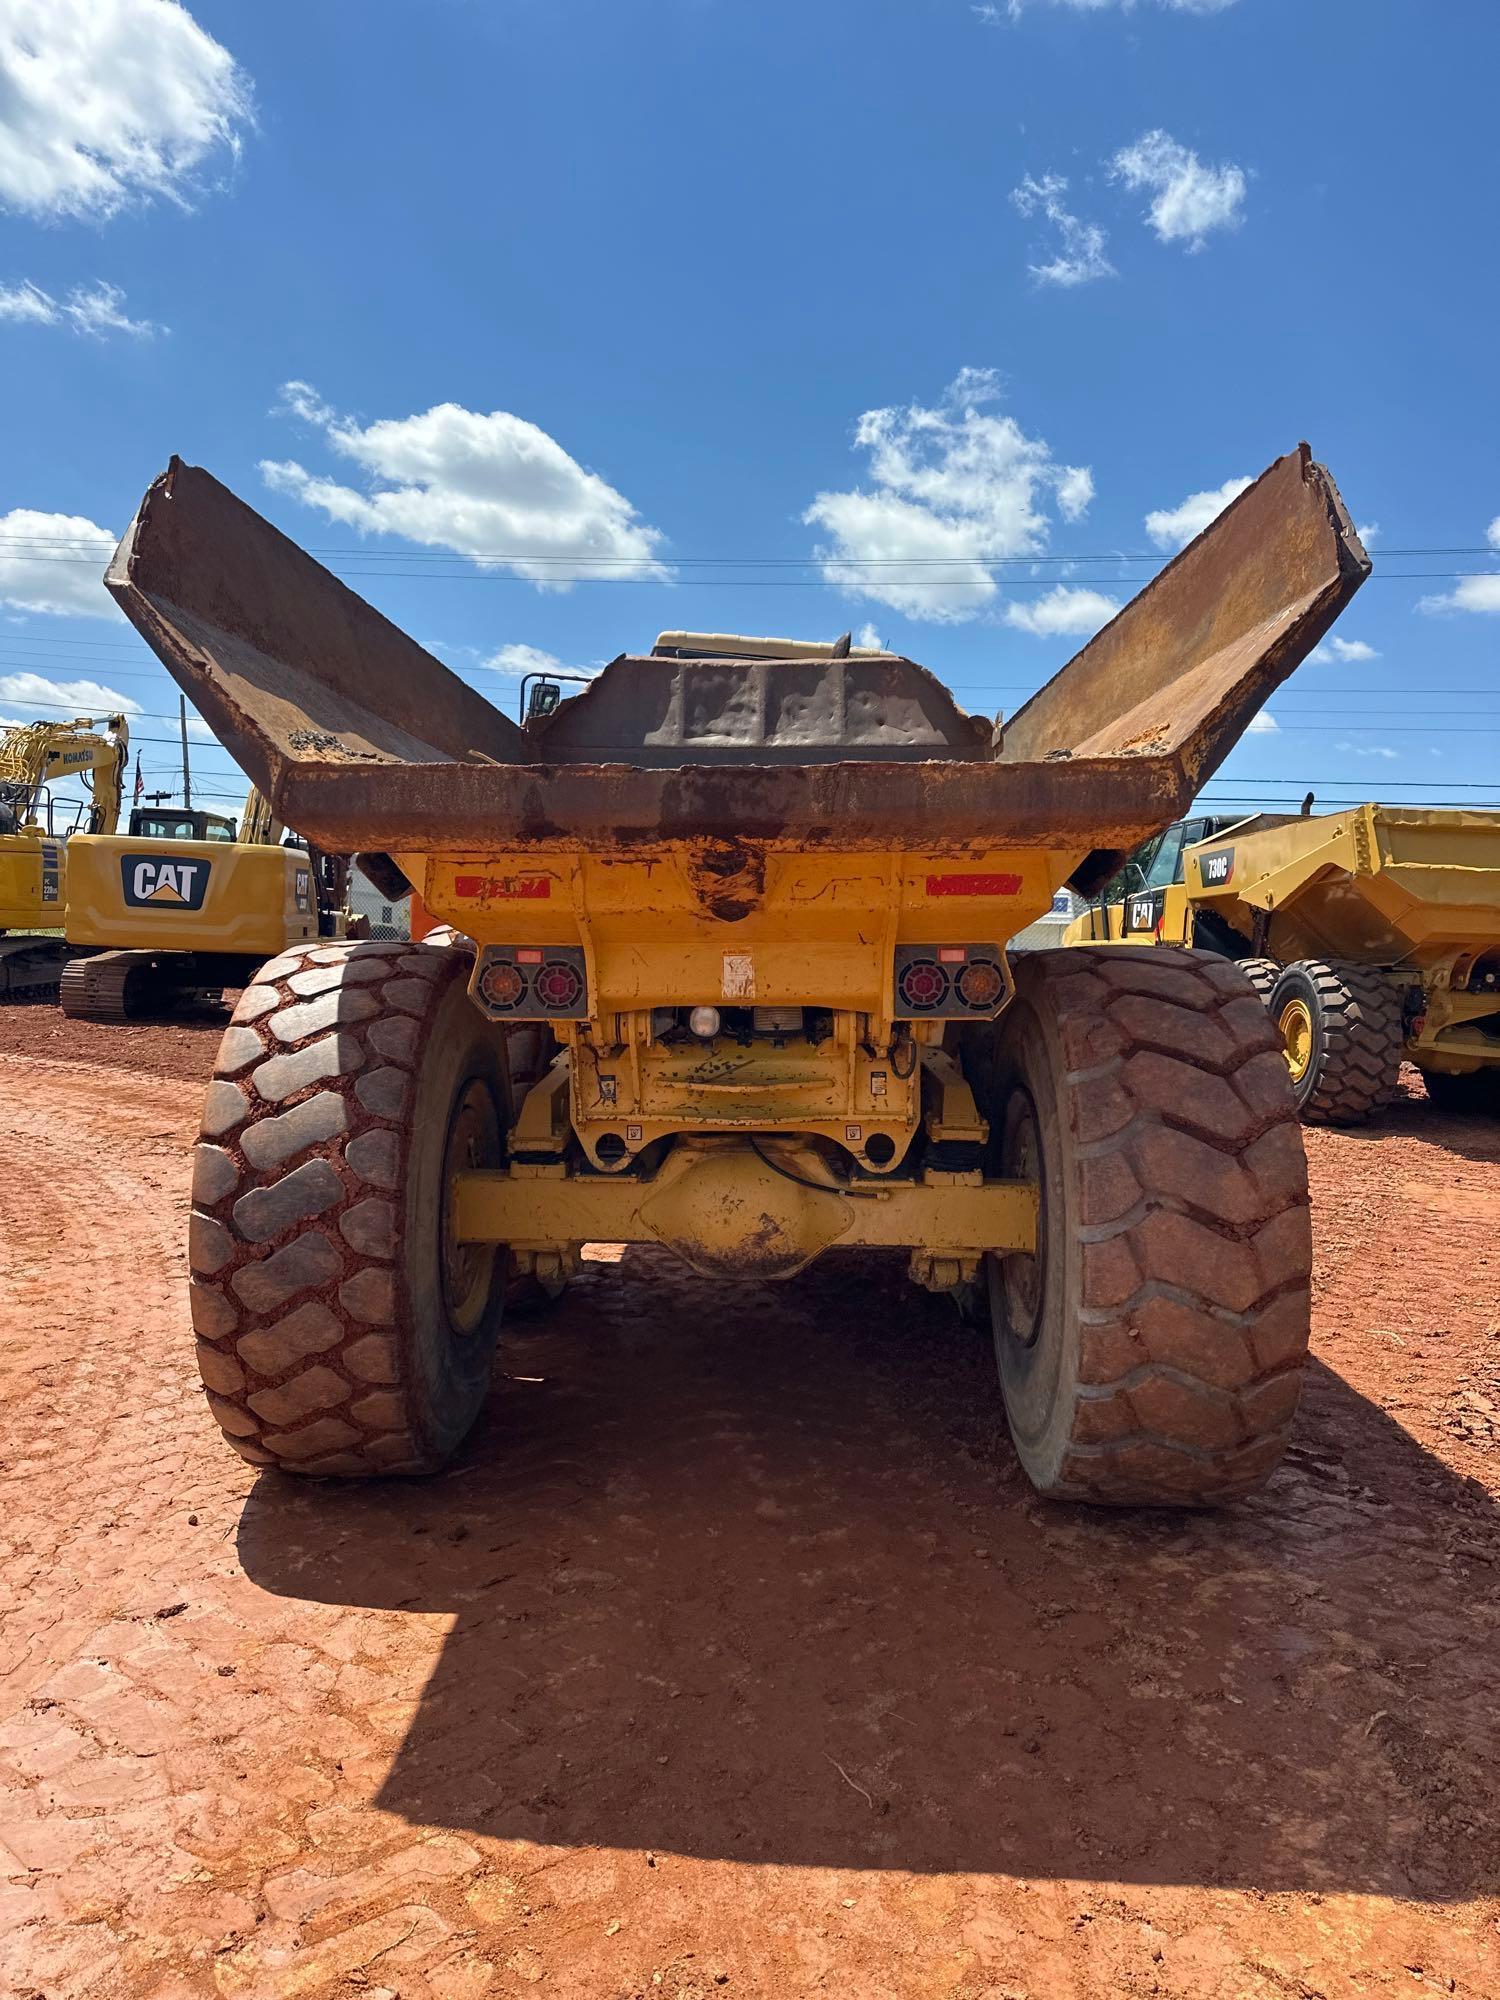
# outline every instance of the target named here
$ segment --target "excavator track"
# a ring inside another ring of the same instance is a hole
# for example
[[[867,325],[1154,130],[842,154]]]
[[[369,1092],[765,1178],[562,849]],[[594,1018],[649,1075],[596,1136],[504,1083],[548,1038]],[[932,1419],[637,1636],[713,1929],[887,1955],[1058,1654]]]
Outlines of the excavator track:
[[[0,1006],[51,1002],[58,997],[59,981],[67,956],[66,948],[62,941],[28,936],[0,938]]]
[[[196,980],[182,976],[192,962],[188,955],[121,949],[104,951],[74,960],[63,972],[58,995],[62,1011],[70,1018],[115,1023],[161,1015],[170,1011],[187,992],[200,990]]]

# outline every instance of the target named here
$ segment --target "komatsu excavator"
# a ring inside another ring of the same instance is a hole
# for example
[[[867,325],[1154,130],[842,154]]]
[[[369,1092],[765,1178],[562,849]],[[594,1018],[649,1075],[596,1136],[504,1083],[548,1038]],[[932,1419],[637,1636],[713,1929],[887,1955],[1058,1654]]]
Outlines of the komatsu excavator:
[[[282,844],[284,829],[259,790],[250,788],[238,828],[230,816],[182,807],[138,808],[131,813],[127,835],[80,835],[71,842],[66,922],[66,942],[77,954],[60,979],[63,1012],[72,1017],[114,1022],[163,1014],[186,1002],[220,999],[225,988],[241,987],[263,959],[293,945],[346,936],[347,859]]]
[[[124,715],[113,715],[100,724],[90,717],[14,726],[0,734],[0,1003],[54,998],[69,954],[63,933],[69,836],[82,827],[91,835],[112,836],[120,818],[129,736]],[[88,802],[66,802],[52,798],[50,783],[69,777],[86,778],[92,794]]]

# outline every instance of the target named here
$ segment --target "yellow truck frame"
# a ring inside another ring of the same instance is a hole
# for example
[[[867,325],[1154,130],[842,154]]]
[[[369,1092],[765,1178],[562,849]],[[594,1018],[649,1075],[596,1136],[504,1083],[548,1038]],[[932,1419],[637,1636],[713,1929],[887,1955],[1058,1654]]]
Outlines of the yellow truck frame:
[[[1080,915],[1065,934],[1067,944],[1134,943],[1208,947],[1237,958],[1266,1001],[1281,1040],[1300,1111],[1308,1123],[1360,1123],[1393,1100],[1403,1058],[1420,1068],[1429,1096],[1445,1110],[1500,1113],[1500,813],[1367,803],[1312,817],[1265,815],[1214,823],[1202,840],[1182,840],[1190,822],[1169,829],[1160,839],[1180,842],[1174,881],[1131,888],[1129,862],[1116,885]]]
[[[220,1050],[196,1159],[190,1249],[194,1324],[207,1399],[228,1440],[252,1463],[328,1477],[433,1471],[457,1448],[487,1394],[506,1294],[519,1271],[556,1290],[590,1241],[665,1245],[713,1282],[726,1321],[754,1334],[736,1283],[789,1276],[826,1251],[904,1251],[913,1278],[989,1314],[1011,1435],[1038,1491],[1110,1503],[1225,1502],[1263,1483],[1284,1449],[1307,1347],[1310,1250],[1305,1162],[1284,1064],[1256,995],[1234,964],[1210,954],[1050,951],[1009,964],[1005,946],[1068,883],[1095,887],[1142,836],[1180,812],[1265,700],[1327,630],[1370,569],[1335,487],[1304,446],[1278,461],[1006,725],[964,714],[935,676],[898,655],[851,647],[670,632],[522,727],[512,723],[203,471],[175,461],[149,491],[105,582],[283,820],[324,850],[351,851],[388,893],[410,884],[447,927],[420,945],[305,944],[279,954],[246,987]]]

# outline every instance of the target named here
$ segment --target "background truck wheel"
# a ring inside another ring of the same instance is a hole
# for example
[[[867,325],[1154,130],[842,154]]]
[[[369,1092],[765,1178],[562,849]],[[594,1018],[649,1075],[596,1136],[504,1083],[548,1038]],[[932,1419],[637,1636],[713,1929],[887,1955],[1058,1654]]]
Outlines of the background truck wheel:
[[[1047,1496],[1115,1504],[1203,1505],[1229,1501],[1260,1487],[1280,1460],[1296,1408],[1309,1335],[1311,1246],[1305,1156],[1283,1062],[1266,1011],[1236,964],[1205,952],[1075,948],[1029,955],[1016,966],[1017,996],[996,1027],[970,1033],[966,1065],[991,1129],[989,1171],[1038,1178],[1044,1188],[1038,1255],[988,1259],[991,1319],[1011,1435],[1031,1483]]]
[[[1500,1068],[1488,1068],[1462,1074],[1423,1070],[1422,1075],[1428,1098],[1441,1110],[1460,1114],[1500,1116]]]
[[[1273,991],[1282,969],[1278,961],[1268,958],[1251,957],[1236,961],[1239,969],[1246,977],[1263,1003],[1269,1007]]]
[[[220,1049],[195,1159],[190,1247],[192,1308],[201,1370],[210,1406],[233,1447],[253,1463],[301,1473],[359,1476],[436,1470],[468,1432],[487,1394],[503,1302],[506,1257],[499,1248],[460,1248],[446,1236],[446,1178],[456,1167],[502,1163],[510,1100],[503,1039],[467,1001],[468,954],[427,944],[309,944],[268,963],[243,992]]]
[[[1395,1099],[1405,1038],[1399,996],[1381,975],[1358,968],[1312,960],[1293,963],[1282,969],[1270,998],[1270,1012],[1282,1044],[1298,1109],[1305,1122],[1347,1125],[1361,1122]]]

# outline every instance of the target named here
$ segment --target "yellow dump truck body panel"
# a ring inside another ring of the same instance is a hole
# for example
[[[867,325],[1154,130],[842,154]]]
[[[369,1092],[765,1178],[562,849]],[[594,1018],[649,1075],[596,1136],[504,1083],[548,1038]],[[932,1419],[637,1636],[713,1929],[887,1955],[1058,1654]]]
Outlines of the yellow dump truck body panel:
[[[751,1130],[790,1124],[866,1155],[876,1134],[893,1141],[887,1164],[897,1160],[925,1110],[916,1053],[894,1065],[886,1054],[901,1007],[895,989],[897,967],[926,952],[941,969],[943,955],[987,948],[999,966],[1008,940],[1045,910],[1076,855],[986,846],[878,854],[772,854],[754,862],[748,882],[723,865],[705,868],[702,852],[683,842],[637,844],[627,855],[510,850],[461,858],[398,856],[434,916],[451,923],[481,945],[475,986],[484,979],[484,948],[578,950],[585,984],[587,1017],[553,1026],[572,1051],[571,1121],[592,1158],[606,1132],[618,1137],[631,1155],[670,1132]],[[827,1032],[814,1042],[794,1025],[772,1046],[662,1040],[653,1029],[652,1011],[683,1006],[749,1010],[827,1011]],[[949,1127],[958,1114],[951,1103],[941,1115]]]
[[[295,850],[212,841],[149,842],[123,836],[78,835],[69,843],[66,930],[69,945],[272,956],[290,944],[318,936],[318,916],[308,855]]]

